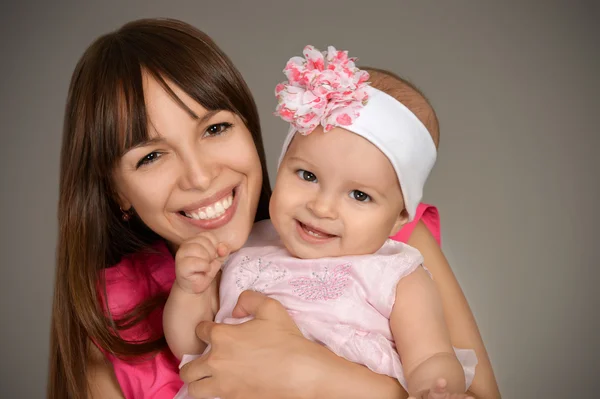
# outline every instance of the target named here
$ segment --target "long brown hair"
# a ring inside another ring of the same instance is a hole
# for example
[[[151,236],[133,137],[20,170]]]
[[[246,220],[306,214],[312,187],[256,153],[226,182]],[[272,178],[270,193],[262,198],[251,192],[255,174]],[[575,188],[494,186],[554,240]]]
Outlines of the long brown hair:
[[[142,250],[159,238],[136,218],[128,223],[123,222],[113,189],[112,172],[125,150],[148,139],[147,120],[142,84],[142,72],[150,73],[173,95],[164,80],[169,80],[180,87],[207,110],[230,110],[242,118],[253,137],[260,159],[263,172],[263,185],[256,220],[268,218],[268,202],[270,191],[258,114],[252,95],[240,74],[228,58],[206,34],[183,22],[166,19],[146,19],[128,23],[118,30],[98,38],[85,52],[76,66],[70,85],[66,107],[60,165],[60,188],[58,214],[59,228],[56,275],[52,316],[48,398],[87,398],[86,366],[89,358],[88,345],[93,341],[105,351],[123,357],[137,357],[154,352],[165,346],[164,337],[157,337],[146,342],[130,343],[120,338],[117,332],[142,320],[164,303],[164,298],[153,298],[140,306],[124,319],[116,320],[104,312],[100,293],[105,291],[101,270],[118,262],[124,255]]]

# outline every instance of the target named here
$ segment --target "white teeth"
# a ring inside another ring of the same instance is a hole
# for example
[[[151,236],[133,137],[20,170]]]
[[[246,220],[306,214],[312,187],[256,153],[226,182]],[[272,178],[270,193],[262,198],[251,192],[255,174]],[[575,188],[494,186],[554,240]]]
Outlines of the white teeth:
[[[311,230],[306,230],[309,235],[320,238],[326,237],[326,235],[321,234]]]
[[[197,210],[189,212],[185,212],[185,215],[190,218],[197,220],[201,220],[212,219],[223,215],[226,210],[230,208],[233,202],[233,195],[229,195],[229,196],[209,206],[197,209]]]
[[[317,230],[312,230],[314,229],[306,225],[302,225],[303,230],[309,235],[318,238],[326,238],[331,237],[333,236],[325,232]]]
[[[210,206],[206,208],[206,213],[209,219],[210,219],[214,218],[215,214],[215,212],[211,206]]]

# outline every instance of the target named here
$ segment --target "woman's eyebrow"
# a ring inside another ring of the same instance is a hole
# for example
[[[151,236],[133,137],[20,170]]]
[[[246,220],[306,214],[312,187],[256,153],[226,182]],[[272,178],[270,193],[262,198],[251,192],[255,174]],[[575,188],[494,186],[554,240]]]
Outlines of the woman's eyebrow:
[[[165,141],[162,137],[156,137],[139,143],[130,148],[128,151],[152,145],[158,144]]]
[[[155,137],[150,139],[149,139],[139,143],[130,148],[129,151],[135,149],[147,146],[158,144],[164,142],[164,139],[161,137]],[[207,112],[201,117],[197,119],[197,124],[200,125],[207,122],[209,120],[216,114],[223,110],[212,110]]]
[[[202,117],[198,118],[197,119],[197,124],[200,125],[206,122],[211,119],[214,115],[222,111],[223,110],[213,110],[206,112]]]

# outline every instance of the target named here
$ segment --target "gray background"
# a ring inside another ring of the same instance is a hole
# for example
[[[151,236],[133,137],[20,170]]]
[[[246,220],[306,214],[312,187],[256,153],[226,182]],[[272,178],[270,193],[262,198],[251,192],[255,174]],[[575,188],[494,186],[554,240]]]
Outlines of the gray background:
[[[58,167],[63,110],[70,74],[86,46],[97,36],[139,17],[166,16],[184,19],[210,34],[239,67],[256,97],[261,114],[272,177],[286,125],[272,116],[274,85],[284,77],[281,71],[286,60],[309,43],[321,48],[329,44],[348,50],[366,64],[391,69],[417,83],[432,100],[441,120],[442,137],[440,158],[426,190],[426,200],[437,205],[442,215],[443,246],[476,316],[505,398],[536,398],[591,393],[599,368],[597,271],[599,257],[594,234],[597,217],[599,169],[595,154],[600,143],[598,132],[599,54],[598,2],[588,1],[536,2],[446,1],[251,1],[137,1],[51,2],[35,5],[26,1],[0,6],[1,123],[2,153],[0,160],[1,188],[2,267],[0,277],[1,340],[0,397],[44,397],[47,367],[48,336],[57,225]]]

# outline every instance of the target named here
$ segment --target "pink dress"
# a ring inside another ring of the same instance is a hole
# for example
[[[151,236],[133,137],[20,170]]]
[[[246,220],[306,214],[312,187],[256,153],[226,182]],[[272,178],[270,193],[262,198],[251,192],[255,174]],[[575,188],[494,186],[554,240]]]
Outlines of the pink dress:
[[[119,317],[154,295],[168,293],[175,279],[174,268],[174,260],[164,243],[160,242],[154,246],[155,254],[135,254],[124,258],[116,265],[104,270],[108,305],[114,318],[118,319]],[[130,361],[120,359],[108,353],[104,353],[112,363],[116,376],[124,395],[128,399],[137,398],[170,399],[174,397],[183,385],[178,374],[178,360],[166,349],[156,355],[142,360]],[[406,242],[419,220],[421,219],[440,243],[439,215],[436,208],[425,204],[420,204],[414,221],[404,226],[400,232],[392,238],[397,241]],[[162,309],[155,312],[151,317],[132,328],[121,332],[122,338],[133,341],[162,335]],[[253,245],[250,239],[248,245]]]
[[[223,267],[219,291],[220,307],[215,319],[218,323],[237,324],[251,319],[234,319],[231,315],[241,293],[246,290],[258,291],[282,303],[304,336],[325,346],[338,355],[350,361],[364,365],[375,372],[396,378],[406,390],[407,385],[390,327],[390,319],[396,296],[396,286],[400,280],[422,266],[423,258],[419,251],[407,244],[389,239],[375,254],[314,259],[301,259],[291,256],[282,244],[277,233],[269,219],[255,224],[248,240],[243,248],[231,255]],[[467,388],[472,381],[477,361],[473,350],[455,349],[465,373]],[[187,397],[184,387],[175,399],[183,399]],[[192,360],[198,356],[185,356],[182,365]]]

